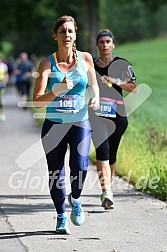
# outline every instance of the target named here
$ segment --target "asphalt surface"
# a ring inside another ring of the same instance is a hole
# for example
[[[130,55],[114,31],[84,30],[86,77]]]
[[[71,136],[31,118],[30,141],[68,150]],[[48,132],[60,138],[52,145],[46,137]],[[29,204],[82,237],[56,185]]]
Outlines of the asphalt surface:
[[[54,231],[56,224],[56,215],[52,201],[49,194],[48,187],[47,168],[40,140],[40,130],[30,110],[24,110],[17,106],[18,98],[14,89],[9,86],[6,91],[5,100],[5,111],[7,120],[4,122],[0,122],[0,252],[23,252],[27,251],[32,252],[116,252],[167,252],[167,210],[166,203],[153,198],[136,190],[130,185],[116,176],[113,185],[115,210],[107,211],[100,206],[100,200],[99,196],[101,192],[96,172],[96,167],[90,163],[88,173],[83,192],[81,197],[86,217],[85,222],[81,227],[76,227],[69,221],[69,226],[71,231],[71,235],[56,235]],[[67,196],[70,191],[68,163],[68,152],[66,156],[67,192]],[[70,215],[70,208],[67,202],[67,207],[68,215]]]

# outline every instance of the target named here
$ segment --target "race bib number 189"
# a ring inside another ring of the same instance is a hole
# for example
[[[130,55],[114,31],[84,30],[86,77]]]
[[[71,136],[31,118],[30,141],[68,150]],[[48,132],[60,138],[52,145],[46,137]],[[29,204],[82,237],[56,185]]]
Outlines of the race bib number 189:
[[[104,99],[106,98],[100,98],[100,108],[94,112],[96,113],[95,114],[99,116],[110,117],[115,118],[116,116],[116,112],[117,104],[116,102],[112,101],[108,98]]]

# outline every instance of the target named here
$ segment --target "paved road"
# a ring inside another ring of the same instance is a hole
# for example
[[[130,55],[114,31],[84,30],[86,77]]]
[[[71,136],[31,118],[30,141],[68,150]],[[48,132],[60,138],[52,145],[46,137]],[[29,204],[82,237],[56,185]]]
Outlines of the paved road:
[[[82,196],[83,205],[86,216],[86,220],[82,227],[76,227],[70,222],[71,235],[67,236],[63,235],[55,235],[54,231],[56,222],[56,214],[49,193],[47,183],[47,170],[46,163],[40,141],[40,130],[32,116],[32,112],[28,110],[23,110],[17,107],[17,98],[15,92],[12,88],[8,88],[5,97],[6,102],[5,107],[7,120],[4,122],[0,122],[0,252],[21,252],[25,251],[34,252],[99,252],[167,252],[167,211],[166,204],[149,196],[134,190],[134,188],[117,177],[114,179],[114,195],[115,209],[110,211],[106,211],[101,207],[99,198],[100,188],[97,177],[95,166],[90,164],[87,178]],[[67,194],[70,192],[70,186],[67,178]],[[65,160],[68,168],[68,153]],[[67,209],[69,215],[70,209],[67,203]],[[67,177],[70,175],[67,168]]]

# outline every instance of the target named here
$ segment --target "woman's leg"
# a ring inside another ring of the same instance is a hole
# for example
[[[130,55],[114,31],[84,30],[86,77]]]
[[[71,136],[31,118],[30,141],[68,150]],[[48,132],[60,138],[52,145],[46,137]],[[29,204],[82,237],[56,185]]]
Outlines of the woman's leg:
[[[90,125],[89,120],[86,120],[86,121],[78,123],[75,125],[73,125],[68,136],[69,139],[68,139],[70,147],[70,162],[69,160],[70,168],[71,188],[72,196],[74,199],[78,199],[80,197],[83,187],[87,172],[88,164],[89,160],[89,156],[91,139],[91,129]]]
[[[66,191],[65,186],[65,175],[64,160],[67,148],[66,136],[65,134],[67,129],[65,129],[64,125],[52,123],[51,121],[47,120],[45,120],[42,130],[42,142],[46,156],[49,173],[49,186],[51,197],[54,203],[56,210],[58,214],[64,213],[66,211],[65,204]]]
[[[128,121],[126,117],[116,116],[118,117],[114,119],[114,122],[116,126],[116,130],[115,131],[109,138],[109,159],[111,174],[111,180],[115,174],[116,166],[117,163],[116,162],[117,153],[120,142],[123,135],[126,130],[128,125]]]
[[[110,185],[111,177],[111,173],[109,164],[109,160],[104,161],[98,160],[96,160],[97,169],[98,175],[102,190],[102,192],[110,191]]]
[[[113,131],[114,125],[112,122],[107,119],[95,116],[94,117],[92,122],[91,120],[93,127],[92,138],[96,151],[96,159],[97,171],[102,190],[102,192],[105,192],[110,190],[111,173],[109,163],[109,149],[108,138],[109,134]],[[109,132],[107,131],[107,127],[108,123],[111,131]]]
[[[97,170],[102,190],[101,198],[102,206],[106,209],[110,209],[114,208],[113,201],[113,197],[112,192],[110,187],[111,181],[111,172],[109,162],[109,141],[108,139],[111,134],[113,134],[114,128],[115,130],[115,125],[112,121],[108,119],[100,118],[99,125],[100,128],[98,132],[96,127],[94,137],[95,141],[93,141],[96,145],[96,138],[101,138],[102,144],[99,145],[101,146],[96,146],[96,158]]]
[[[111,179],[111,181],[113,177],[114,177],[117,163],[115,162],[111,165],[110,165]]]
[[[73,224],[78,226],[82,225],[85,219],[85,217],[83,209],[81,204],[80,197],[83,187],[87,172],[89,157],[90,146],[91,140],[91,131],[90,124],[88,120],[85,120],[87,121],[77,123],[74,125],[72,127],[69,131],[68,137],[68,141],[70,146],[70,162],[69,160],[70,168],[71,192],[68,197],[68,200],[70,205],[72,209],[70,217]]]

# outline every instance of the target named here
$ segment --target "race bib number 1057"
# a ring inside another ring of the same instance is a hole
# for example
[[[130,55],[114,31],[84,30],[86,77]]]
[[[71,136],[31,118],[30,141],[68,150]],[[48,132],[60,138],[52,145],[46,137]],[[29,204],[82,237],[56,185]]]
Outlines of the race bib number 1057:
[[[81,104],[80,103],[80,96],[78,95],[64,95],[56,97],[55,102],[54,100],[55,108],[56,110],[60,112],[71,112],[75,113],[79,111],[80,109]]]

